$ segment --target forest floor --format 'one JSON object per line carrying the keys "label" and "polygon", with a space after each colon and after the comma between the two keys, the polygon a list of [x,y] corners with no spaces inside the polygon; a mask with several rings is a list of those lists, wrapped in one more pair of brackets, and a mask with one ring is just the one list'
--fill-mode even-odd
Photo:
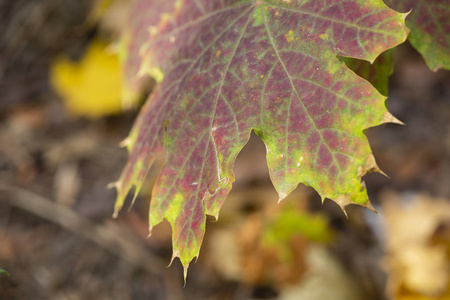
{"label": "forest floor", "polygon": [[[450,238],[450,175],[450,71],[431,72],[417,53],[407,43],[395,51],[395,71],[390,80],[388,109],[407,126],[388,124],[369,129],[366,133],[379,166],[390,178],[371,173],[364,178],[371,199],[379,215],[357,206],[348,207],[348,219],[337,205],[327,199],[323,205],[315,190],[301,185],[280,205],[276,204],[277,196],[269,178],[263,144],[254,134],[239,156],[235,167],[236,181],[217,222],[208,221],[204,245],[198,261],[190,265],[187,283],[184,288],[181,264],[177,261],[167,269],[171,256],[171,230],[166,222],[155,228],[152,236],[148,238],[148,208],[156,172],[150,171],[148,183],[130,211],[123,210],[117,219],[111,219],[116,192],[105,187],[118,178],[127,158],[127,152],[117,145],[128,133],[136,116],[134,112],[94,119],[75,117],[68,112],[61,97],[56,94],[49,83],[49,67],[56,57],[62,53],[77,60],[95,35],[99,34],[99,27],[85,27],[90,1],[40,0],[0,0],[0,166],[0,267],[8,271],[10,275],[0,274],[0,299],[134,300],[145,299],[334,299],[444,299],[449,296]],[[292,231],[278,247],[264,241],[272,232],[269,225],[299,227],[301,234]],[[303,227],[290,218],[292,213],[305,222]],[[435,274],[418,282],[413,278]]]}

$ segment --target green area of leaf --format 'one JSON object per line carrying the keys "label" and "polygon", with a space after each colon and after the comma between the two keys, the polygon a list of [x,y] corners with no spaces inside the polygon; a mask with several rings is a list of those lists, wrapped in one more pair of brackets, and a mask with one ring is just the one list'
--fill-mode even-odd
{"label": "green area of leaf", "polygon": [[314,215],[299,211],[288,206],[280,213],[276,216],[277,217],[266,224],[266,228],[263,235],[263,241],[268,244],[274,245],[274,246],[280,243],[287,243],[296,235],[301,235],[311,242],[324,243],[331,241],[332,233],[328,225],[327,219],[322,214]]}
{"label": "green area of leaf", "polygon": [[5,275],[9,276],[9,273],[5,270],[1,268],[0,269],[0,275],[3,274],[7,274]]}
{"label": "green area of leaf", "polygon": [[328,243],[333,237],[332,231],[329,227],[328,222],[325,216],[318,214],[314,215],[303,211],[298,210],[294,205],[287,205],[275,217],[267,222],[263,231],[262,240],[263,244],[276,250],[283,261],[288,262],[292,261],[295,255],[289,245],[297,237],[302,237],[309,241],[317,243]]}

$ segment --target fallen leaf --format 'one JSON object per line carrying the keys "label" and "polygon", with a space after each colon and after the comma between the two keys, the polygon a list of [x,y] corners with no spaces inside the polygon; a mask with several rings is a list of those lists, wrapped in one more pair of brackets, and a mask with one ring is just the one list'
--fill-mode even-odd
{"label": "fallen leaf", "polygon": [[117,114],[122,112],[121,95],[121,75],[118,55],[111,52],[106,44],[95,39],[90,45],[80,62],[73,62],[66,57],[61,57],[55,60],[51,67],[51,83],[56,92],[61,95],[66,105],[68,112],[77,116],[84,116],[90,118],[98,118],[103,116]]}

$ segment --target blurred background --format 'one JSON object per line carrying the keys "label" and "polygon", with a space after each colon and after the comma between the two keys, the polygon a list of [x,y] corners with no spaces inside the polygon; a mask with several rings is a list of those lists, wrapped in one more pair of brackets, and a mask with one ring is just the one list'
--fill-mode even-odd
{"label": "blurred background", "polygon": [[[282,204],[277,204],[277,195],[269,179],[263,144],[254,134],[239,156],[235,167],[236,181],[216,223],[210,218],[200,257],[189,269],[187,284],[183,289],[182,269],[178,260],[167,269],[171,256],[171,227],[165,222],[154,229],[152,237],[148,239],[148,208],[156,170],[151,171],[146,185],[131,211],[123,211],[116,220],[111,218],[116,191],[106,189],[107,184],[117,179],[127,159],[127,151],[118,147],[119,142],[127,136],[138,111],[123,111],[121,103],[121,73],[116,44],[126,17],[127,0],[106,1],[78,0],[0,0],[0,268],[9,272],[0,274],[0,299],[84,299],[135,299],[275,299],[342,300],[373,299],[450,299],[450,71],[431,72],[422,59],[407,43],[395,50],[395,71],[390,79],[388,109],[407,126],[389,124],[370,129],[366,133],[378,163],[390,179],[378,174],[369,174],[365,178],[370,197],[379,215],[356,205],[348,208],[348,220],[336,204],[328,200],[322,204],[315,190],[301,185]],[[148,91],[155,84],[148,81]]]}

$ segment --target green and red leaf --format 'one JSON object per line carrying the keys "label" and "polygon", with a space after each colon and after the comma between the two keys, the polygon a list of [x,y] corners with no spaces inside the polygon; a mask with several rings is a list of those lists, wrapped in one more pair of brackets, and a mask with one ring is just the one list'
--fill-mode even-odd
{"label": "green and red leaf", "polygon": [[411,33],[408,38],[411,44],[421,53],[430,69],[435,71],[441,68],[450,70],[450,4],[448,0],[385,0],[386,4],[395,9],[402,12],[411,12],[406,19],[406,25],[411,29]]}
{"label": "green and red leaf", "polygon": [[[122,64],[123,86],[122,100],[125,108],[134,107],[144,91],[147,80],[141,71],[143,64],[140,54],[141,47],[149,39],[149,32],[154,28],[175,9],[175,0],[154,1],[144,0],[134,0],[133,4],[130,8],[128,15],[127,26],[122,32],[122,36],[120,46],[120,53]],[[154,78],[157,82],[161,80],[162,75],[158,68],[146,71],[147,74]]]}
{"label": "green and red leaf", "polygon": [[120,210],[129,191],[134,186],[137,194],[149,169],[157,156],[164,152],[167,158],[154,188],[150,211],[150,228],[167,218],[173,229],[173,257],[179,257],[186,270],[191,260],[198,255],[204,234],[206,214],[218,217],[220,208],[231,188],[234,180],[233,167],[236,157],[248,140],[253,129],[266,144],[268,165],[271,178],[281,201],[300,183],[314,187],[322,198],[334,199],[342,208],[352,203],[370,206],[362,176],[368,172],[378,170],[363,130],[394,119],[386,110],[385,99],[368,82],[349,70],[337,56],[342,56],[374,61],[380,53],[403,42],[407,35],[403,15],[391,10],[378,0],[214,0],[184,0],[175,2],[173,11],[150,30],[148,39],[141,49],[142,61],[147,70],[161,68],[164,78],[143,108],[127,140],[130,157],[116,186],[118,193],[116,212]]}

